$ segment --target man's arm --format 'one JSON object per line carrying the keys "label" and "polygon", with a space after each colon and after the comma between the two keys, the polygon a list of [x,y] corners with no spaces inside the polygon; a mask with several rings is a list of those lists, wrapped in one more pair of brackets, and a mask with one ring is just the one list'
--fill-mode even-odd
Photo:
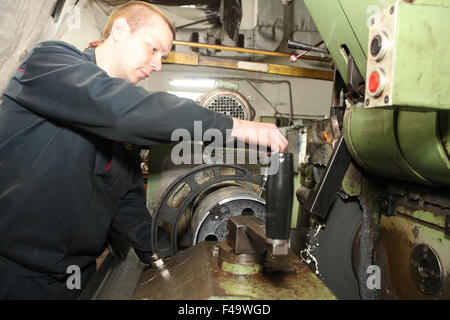
{"label": "man's arm", "polygon": [[[88,61],[73,47],[56,42],[46,42],[35,47],[27,60],[21,65],[4,93],[27,109],[48,120],[95,134],[110,140],[133,143],[139,145],[151,145],[157,143],[169,142],[174,129],[187,129],[194,137],[194,121],[201,121],[203,131],[213,128],[220,130],[226,139],[232,130],[232,136],[249,143],[256,143],[269,146],[274,151],[283,150],[288,143],[277,129],[275,125],[236,119],[200,106],[192,100],[182,98],[163,92],[150,92],[141,87],[132,85],[124,80],[110,77],[96,65]],[[248,138],[248,131],[253,132]]]}
{"label": "man's arm", "polygon": [[272,152],[284,152],[288,146],[288,142],[285,136],[280,132],[275,124],[266,123],[243,120],[233,118],[233,127],[232,131],[231,136],[236,138],[249,144],[257,144],[266,146],[270,147]]}
{"label": "man's arm", "polygon": [[184,128],[193,134],[195,121],[201,121],[203,130],[211,128],[219,129],[225,136],[226,130],[232,128],[232,118],[202,107],[190,99],[185,99],[163,92],[150,92],[139,86],[132,85],[124,80],[110,77],[95,64],[86,60],[81,53],[74,48],[57,42],[51,42],[38,45],[19,69],[24,71],[17,71],[4,93],[30,111],[53,122],[83,130],[108,139],[142,145],[148,145],[169,141],[174,130]]}
{"label": "man's arm", "polygon": [[[151,247],[151,231],[152,219],[146,207],[145,201],[146,197],[144,185],[139,167],[136,167],[134,175],[129,187],[129,191],[121,201],[119,209],[110,226],[110,232],[112,236],[120,239],[132,247],[133,247],[140,260],[147,264],[151,263],[152,248]],[[163,230],[159,230],[158,235],[159,237],[160,249],[170,248],[170,240],[168,234]]]}

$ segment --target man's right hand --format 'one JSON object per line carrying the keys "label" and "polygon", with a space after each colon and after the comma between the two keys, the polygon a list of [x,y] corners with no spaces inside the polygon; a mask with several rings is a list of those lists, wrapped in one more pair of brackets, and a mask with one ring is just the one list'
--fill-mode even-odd
{"label": "man's right hand", "polygon": [[260,146],[265,146],[270,148],[272,152],[284,152],[287,148],[288,142],[285,136],[279,131],[278,127],[274,124],[244,120],[233,118],[233,127],[232,131],[231,136],[236,138],[249,144],[256,144]]}

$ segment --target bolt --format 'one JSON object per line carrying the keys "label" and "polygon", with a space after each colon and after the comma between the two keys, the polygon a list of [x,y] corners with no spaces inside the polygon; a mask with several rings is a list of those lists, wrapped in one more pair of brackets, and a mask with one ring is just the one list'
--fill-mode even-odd
{"label": "bolt", "polygon": [[366,106],[369,106],[370,102],[369,98],[368,100],[367,98],[365,102]]}
{"label": "bolt", "polygon": [[390,14],[393,14],[394,12],[394,6],[391,6],[390,10]]}
{"label": "bolt", "polygon": [[228,214],[229,212],[229,208],[225,206],[222,206],[220,209],[220,213],[223,215]]}

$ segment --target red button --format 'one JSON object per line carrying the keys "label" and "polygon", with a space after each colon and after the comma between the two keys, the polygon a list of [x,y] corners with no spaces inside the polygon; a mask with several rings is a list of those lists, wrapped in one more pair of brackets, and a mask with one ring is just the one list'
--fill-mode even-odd
{"label": "red button", "polygon": [[369,90],[372,94],[376,92],[379,87],[380,83],[380,76],[378,72],[376,71],[375,71],[371,73],[369,80]]}

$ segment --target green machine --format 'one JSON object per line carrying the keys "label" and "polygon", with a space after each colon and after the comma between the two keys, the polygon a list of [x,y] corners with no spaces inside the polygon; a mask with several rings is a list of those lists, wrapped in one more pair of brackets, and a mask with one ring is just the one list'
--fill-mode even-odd
{"label": "green machine", "polygon": [[[450,58],[446,51],[450,34],[450,2],[440,0],[392,1],[376,0],[305,0],[306,5],[335,63],[335,80],[331,115],[340,125],[340,135],[336,135],[333,154],[328,157],[327,167],[312,185],[304,186],[297,192],[311,231],[308,244],[301,255],[340,299],[450,299],[450,90]],[[320,169],[311,161],[304,165],[304,174]]]}
{"label": "green machine", "polygon": [[[335,74],[330,115],[327,119],[315,120],[286,132],[297,144],[300,133],[301,148],[296,149],[299,181],[294,183],[300,211],[291,224],[290,242],[276,242],[266,234],[263,191],[268,195],[259,160],[254,165],[242,164],[234,159],[231,166],[215,160],[217,155],[229,151],[216,149],[214,154],[205,153],[203,147],[189,142],[186,147],[209,160],[180,165],[172,162],[171,155],[180,145],[161,145],[150,149],[148,208],[155,222],[153,226],[165,228],[171,235],[170,249],[159,246],[158,229],[153,230],[152,241],[157,251],[152,268],[141,264],[132,250],[114,247],[81,298],[87,299],[416,299],[450,299],[450,90],[450,59],[445,50],[450,33],[450,3],[443,0],[394,1],[390,0],[304,0],[334,62]],[[234,147],[230,157],[240,157]],[[243,154],[248,159],[252,152],[246,149]]]}

